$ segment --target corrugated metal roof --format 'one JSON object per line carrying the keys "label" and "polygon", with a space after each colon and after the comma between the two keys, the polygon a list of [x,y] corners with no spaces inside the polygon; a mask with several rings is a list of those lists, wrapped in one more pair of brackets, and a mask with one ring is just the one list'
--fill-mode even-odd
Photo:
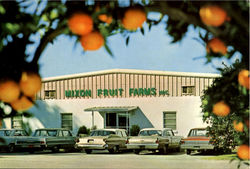
{"label": "corrugated metal roof", "polygon": [[84,109],[84,111],[92,111],[107,112],[126,112],[134,110],[138,108],[138,106],[112,106],[108,107],[93,107]]}
{"label": "corrugated metal roof", "polygon": [[205,77],[216,78],[221,76],[219,74],[209,73],[202,73],[184,72],[177,72],[165,71],[149,70],[145,70],[127,69],[109,69],[111,70],[106,70],[90,72],[75,74],[60,76],[43,78],[42,80],[43,82],[50,81],[66,79],[84,77],[89,76],[93,76],[107,74],[116,73],[120,73],[137,74],[141,74],[158,75],[164,75],[181,76],[185,76],[190,77],[188,76],[195,77]]}

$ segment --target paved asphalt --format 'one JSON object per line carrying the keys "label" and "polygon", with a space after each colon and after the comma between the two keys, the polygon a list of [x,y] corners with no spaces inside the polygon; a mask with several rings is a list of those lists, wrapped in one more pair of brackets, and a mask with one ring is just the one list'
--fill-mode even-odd
{"label": "paved asphalt", "polygon": [[[204,158],[211,156],[207,155],[194,154],[190,156],[183,153],[171,153],[167,155],[160,155],[156,153],[144,152],[143,151],[140,155],[136,155],[131,152],[122,153],[116,154],[110,154],[107,152],[99,151],[95,151],[91,154],[86,154],[82,152],[72,153],[64,153],[36,152],[35,154],[23,153],[10,153],[12,154],[4,153],[0,153],[0,168],[66,168],[73,168],[96,169],[237,169],[238,162],[229,163],[229,160],[208,160]],[[248,167],[241,165],[240,169],[248,169]]]}

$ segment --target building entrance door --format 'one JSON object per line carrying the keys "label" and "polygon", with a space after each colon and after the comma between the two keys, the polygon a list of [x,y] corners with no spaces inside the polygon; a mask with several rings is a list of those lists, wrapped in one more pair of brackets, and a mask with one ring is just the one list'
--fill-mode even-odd
{"label": "building entrance door", "polygon": [[116,121],[117,117],[116,118],[117,114],[115,113],[106,113],[106,128],[116,128],[117,124],[117,119]]}
{"label": "building entrance door", "polygon": [[127,129],[129,125],[129,121],[126,113],[119,113],[118,116],[118,128],[123,129]]}
{"label": "building entrance door", "polygon": [[128,130],[129,128],[129,117],[128,113],[106,113],[105,127],[108,128],[117,128],[124,129]]}

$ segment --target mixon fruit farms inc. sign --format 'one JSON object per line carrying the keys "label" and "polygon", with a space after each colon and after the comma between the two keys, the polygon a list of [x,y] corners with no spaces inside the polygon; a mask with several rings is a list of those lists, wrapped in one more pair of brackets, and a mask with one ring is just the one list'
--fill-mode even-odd
{"label": "mixon fruit farms inc. sign", "polygon": [[[157,94],[157,89],[155,88],[129,88],[129,96],[156,96]],[[120,89],[97,89],[97,96],[99,97],[104,96],[123,96],[124,92],[124,89],[122,88],[118,88]],[[65,92],[65,96],[70,98],[71,97],[91,97],[92,95],[92,91],[89,89],[85,90],[66,90]],[[168,90],[159,90],[159,95],[164,95],[162,96],[169,95],[169,94]]]}

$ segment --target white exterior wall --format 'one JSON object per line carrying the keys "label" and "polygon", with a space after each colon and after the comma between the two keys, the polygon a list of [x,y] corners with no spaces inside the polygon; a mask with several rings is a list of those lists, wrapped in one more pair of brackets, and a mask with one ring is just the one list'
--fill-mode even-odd
{"label": "white exterior wall", "polygon": [[[178,135],[186,136],[190,128],[197,127],[202,127],[206,125],[202,121],[202,116],[200,106],[201,104],[200,97],[194,96],[186,96],[184,97],[177,97],[165,98],[161,97],[149,98],[130,98],[128,99],[124,98],[116,99],[118,98],[110,99],[99,99],[83,100],[79,99],[69,100],[49,100],[45,102],[43,101],[37,101],[38,106],[36,108],[35,106],[30,110],[38,120],[31,119],[30,123],[33,130],[37,128],[46,127],[61,127],[60,113],[73,113],[73,133],[77,133],[78,128],[83,125],[84,125],[90,128],[92,127],[92,111],[84,111],[84,109],[92,107],[98,107],[121,106],[137,106],[140,108],[133,113],[130,113],[130,127],[134,124],[138,125],[142,128],[150,127],[163,128],[163,112],[168,111],[176,111],[176,123]],[[98,111],[94,111],[94,124],[99,128],[104,128],[104,119]]]}

